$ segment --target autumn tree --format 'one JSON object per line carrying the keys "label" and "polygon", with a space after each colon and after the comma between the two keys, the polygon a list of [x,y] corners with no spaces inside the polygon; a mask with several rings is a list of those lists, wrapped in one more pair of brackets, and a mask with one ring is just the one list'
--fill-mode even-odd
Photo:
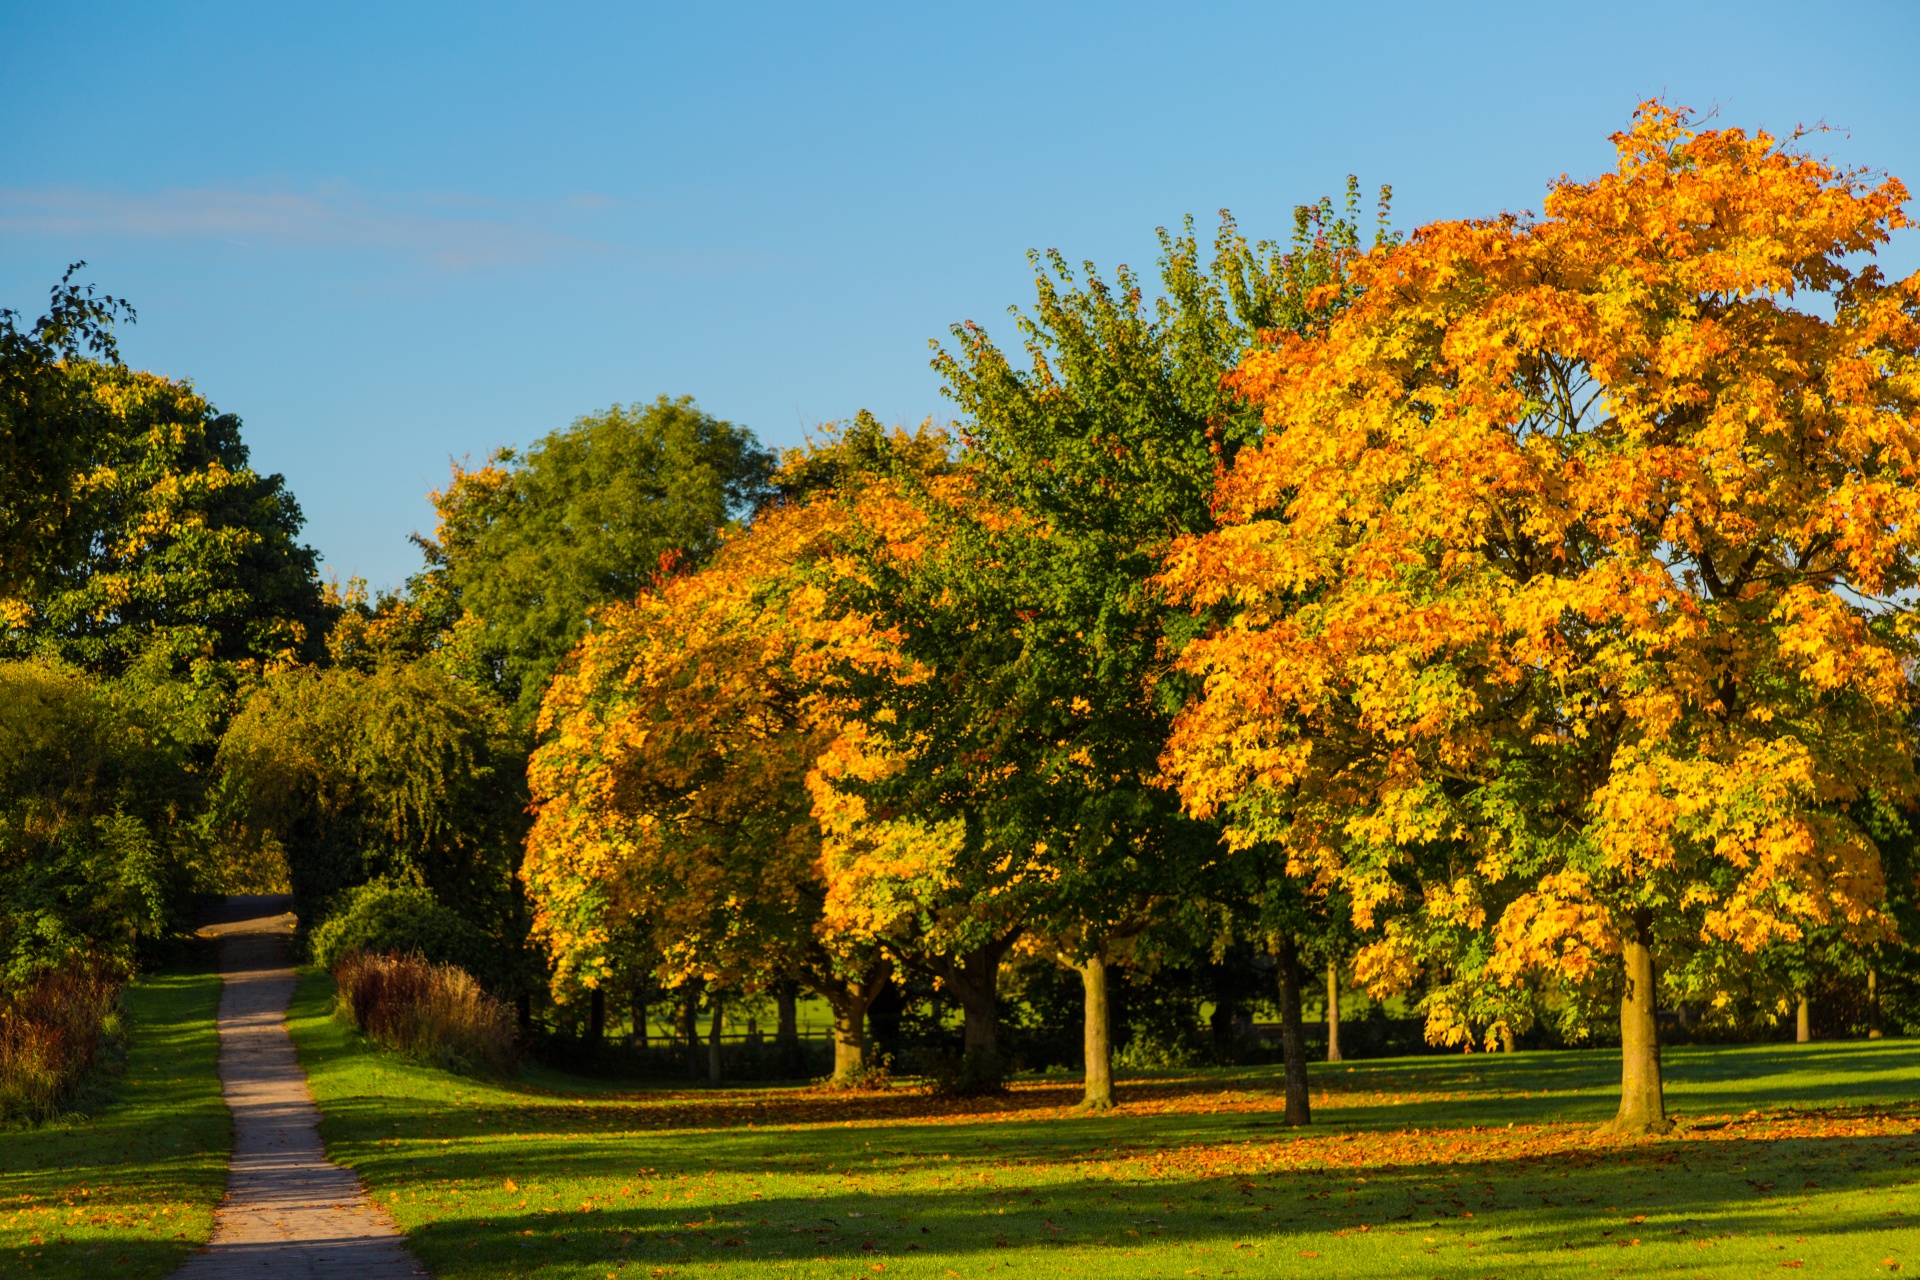
{"label": "autumn tree", "polygon": [[1526,1014],[1515,995],[1531,977],[1618,1000],[1624,1064],[1617,1132],[1665,1130],[1655,1015],[1659,972],[1706,948],[1748,954],[1830,924],[1863,941],[1885,935],[1881,857],[1858,805],[1913,800],[1912,606],[1920,525],[1920,277],[1889,284],[1863,257],[1907,222],[1900,183],[1837,168],[1765,133],[1696,129],[1683,113],[1653,101],[1616,138],[1618,169],[1591,182],[1556,182],[1541,215],[1434,224],[1352,265],[1353,305],[1308,334],[1276,335],[1242,362],[1233,386],[1264,410],[1267,437],[1237,457],[1214,495],[1222,527],[1176,545],[1165,581],[1194,605],[1232,612],[1181,658],[1205,691],[1181,717],[1166,758],[1192,813],[1224,821],[1236,844],[1279,843],[1300,871],[1348,891],[1357,921],[1383,930],[1356,965],[1376,991],[1404,988],[1425,969],[1429,1036],[1456,1043]]}
{"label": "autumn tree", "polygon": [[842,728],[835,663],[885,661],[884,648],[860,619],[831,611],[821,587],[852,520],[886,524],[885,495],[857,477],[859,448],[925,454],[913,437],[887,439],[872,430],[792,458],[781,480],[790,497],[726,540],[711,562],[694,572],[662,576],[632,603],[607,607],[548,690],[531,774],[537,814],[523,874],[536,907],[535,928],[554,956],[556,990],[562,994],[623,978],[620,962],[650,951],[622,943],[634,933],[646,938],[666,980],[737,991],[769,988],[793,978],[825,998],[835,1012],[835,1077],[851,1080],[865,1065],[865,1011],[887,978],[890,960],[871,937],[834,927],[825,914],[827,887],[809,774]]}
{"label": "autumn tree", "polygon": [[237,416],[219,413],[186,382],[100,364],[79,364],[68,375],[93,398],[97,423],[90,463],[67,507],[65,537],[82,550],[62,564],[51,566],[14,602],[21,620],[5,637],[15,650],[47,652],[92,669],[117,674],[147,647],[156,647],[183,665],[199,658],[221,663],[311,661],[321,658],[332,613],[319,582],[316,553],[298,541],[304,517],[281,477],[253,471]]}

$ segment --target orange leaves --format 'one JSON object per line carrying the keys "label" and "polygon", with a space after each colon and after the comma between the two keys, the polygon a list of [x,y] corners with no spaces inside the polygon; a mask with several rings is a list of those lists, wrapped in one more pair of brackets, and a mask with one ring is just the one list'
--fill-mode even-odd
{"label": "orange leaves", "polygon": [[[1912,796],[1910,594],[1920,582],[1920,278],[1889,285],[1851,260],[1908,222],[1898,181],[1874,183],[1740,130],[1697,132],[1679,112],[1649,102],[1617,143],[1617,172],[1552,187],[1542,217],[1434,224],[1351,265],[1357,300],[1319,335],[1249,352],[1230,382],[1262,405],[1270,433],[1219,481],[1219,531],[1174,546],[1161,582],[1197,607],[1230,607],[1232,619],[1186,648],[1180,662],[1205,688],[1179,721],[1163,763],[1193,813],[1226,818],[1235,842],[1283,841],[1296,861],[1350,889],[1358,915],[1414,909],[1428,932],[1491,930],[1490,975],[1509,982],[1530,967],[1578,980],[1611,948],[1612,918],[1638,905],[1671,904],[1700,943],[1756,947],[1833,919],[1873,932],[1879,883],[1873,846],[1846,810],[1866,795]],[[1378,957],[1382,978],[1409,974],[1412,952],[1394,945]],[[1486,924],[1449,904],[1487,902]],[[1470,894],[1458,882],[1464,865],[1483,883]]]}

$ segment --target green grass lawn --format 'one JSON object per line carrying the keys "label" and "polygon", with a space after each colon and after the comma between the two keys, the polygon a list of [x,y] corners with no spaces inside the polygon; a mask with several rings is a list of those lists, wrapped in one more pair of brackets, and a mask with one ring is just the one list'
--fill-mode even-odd
{"label": "green grass lawn", "polygon": [[214,1207],[224,1193],[232,1126],[217,1077],[219,977],[208,963],[190,969],[158,974],[133,985],[124,996],[130,1029],[123,1074],[96,1083],[82,1111],[43,1125],[0,1129],[0,1276],[107,1277],[122,1280],[167,1276],[210,1237]]}
{"label": "green grass lawn", "polygon": [[847,1099],[798,1089],[662,1090],[623,1095],[548,1074],[514,1088],[478,1083],[375,1053],[328,1016],[329,983],[309,973],[294,1004],[294,1034],[324,1113],[327,1144],[395,1215],[422,1261],[439,1277],[826,1277],[1279,1276],[1283,1277],[1758,1276],[1785,1268],[1837,1277],[1920,1271],[1920,1044],[1905,1041],[1671,1051],[1669,1102],[1688,1123],[1679,1138],[1622,1144],[1591,1136],[1613,1108],[1618,1059],[1604,1052],[1418,1058],[1314,1068],[1315,1126],[1302,1134],[1276,1124],[1278,1079],[1269,1068],[1176,1073],[1121,1083],[1122,1110],[1100,1118],[1073,1115],[1074,1083],[1025,1082],[1001,1100],[953,1104],[906,1092]]}

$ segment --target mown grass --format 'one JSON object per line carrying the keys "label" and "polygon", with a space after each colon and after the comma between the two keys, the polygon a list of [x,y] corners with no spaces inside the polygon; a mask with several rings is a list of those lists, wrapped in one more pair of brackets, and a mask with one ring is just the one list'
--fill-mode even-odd
{"label": "mown grass", "polygon": [[78,1110],[40,1125],[0,1129],[0,1275],[128,1280],[168,1276],[211,1234],[213,1208],[224,1192],[232,1130],[217,1073],[217,1012],[221,983],[208,954],[203,964],[142,979],[124,994],[129,1036],[122,1069],[84,1090]]}
{"label": "mown grass", "polygon": [[1790,1269],[1838,1277],[1920,1270],[1920,1044],[1901,1042],[1672,1051],[1669,1101],[1689,1123],[1677,1139],[1622,1143],[1592,1136],[1612,1107],[1618,1059],[1604,1052],[1406,1059],[1314,1068],[1315,1126],[1300,1133],[1275,1123],[1279,1080],[1266,1068],[1179,1073],[1122,1082],[1122,1110],[1102,1118],[1073,1115],[1074,1084],[1023,1083],[1005,1098],[968,1105],[903,1094],[851,1099],[782,1088],[609,1094],[548,1074],[516,1087],[479,1083],[379,1054],[327,1015],[327,979],[307,974],[294,1004],[293,1031],[324,1114],[330,1152],[359,1171],[438,1277],[902,1277],[1200,1276],[1546,1277],[1599,1275],[1749,1277]]}

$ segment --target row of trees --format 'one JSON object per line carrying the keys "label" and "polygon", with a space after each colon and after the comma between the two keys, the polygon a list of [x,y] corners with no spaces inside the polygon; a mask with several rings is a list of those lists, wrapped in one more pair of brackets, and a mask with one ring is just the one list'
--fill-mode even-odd
{"label": "row of trees", "polygon": [[859,1068],[863,1003],[894,966],[933,975],[965,1008],[971,1073],[992,1077],[997,974],[1018,951],[1077,969],[1085,986],[1087,1106],[1110,1106],[1107,968],[1183,940],[1263,942],[1280,961],[1291,1118],[1306,1119],[1295,957],[1303,940],[1350,936],[1359,976],[1376,993],[1417,992],[1433,1040],[1500,1047],[1546,1016],[1576,1031],[1615,1005],[1624,1057],[1621,1132],[1664,1129],[1655,1010],[1662,997],[1723,1006],[1803,990],[1810,966],[1870,966],[1910,902],[1911,713],[1920,280],[1887,283],[1863,257],[1905,223],[1904,190],[1733,129],[1703,132],[1655,102],[1617,139],[1617,172],[1551,189],[1543,217],[1436,224],[1362,246],[1351,210],[1305,209],[1292,247],[1249,246],[1227,221],[1208,260],[1188,234],[1164,237],[1158,296],[1124,268],[1111,283],[1045,257],[1019,363],[970,325],[934,361],[964,414],[961,436],[888,434],[866,419],[785,460],[773,501],[708,564],[605,613],[547,692],[531,777],[536,816],[524,873],[559,991],[635,981],[636,971],[741,990],[797,978],[835,1007],[842,1073]]}
{"label": "row of trees", "polygon": [[[1371,992],[1416,1003],[1435,1042],[1497,1049],[1544,1022],[1575,1038],[1617,1014],[1624,1059],[1621,1132],[1661,1130],[1657,1006],[1728,1014],[1804,993],[1815,976],[1900,970],[1911,895],[1912,721],[1920,279],[1885,282],[1867,256],[1906,222],[1903,188],[1650,103],[1617,141],[1616,172],[1551,189],[1543,216],[1428,225],[1405,238],[1362,228],[1357,194],[1301,210],[1290,245],[1163,233],[1157,277],[1034,257],[1038,295],[1012,352],[963,324],[933,361],[962,414],[956,432],[888,430],[864,414],[781,458],[684,400],[616,408],[451,477],[421,572],[392,595],[320,589],[282,485],[247,471],[236,429],[184,386],[119,368],[109,328],[121,305],[66,285],[37,327],[4,326],[4,680],[96,729],[62,730],[52,712],[7,717],[6,911],[15,961],[164,932],[184,895],[284,865],[306,922],[368,903],[430,902],[484,936],[495,988],[602,1020],[608,993],[698,1003],[811,990],[834,1009],[837,1077],[863,1074],[871,1004],[906,983],[963,1011],[962,1088],[998,1084],[1003,976],[1016,964],[1072,971],[1082,993],[1087,1106],[1111,1106],[1111,970],[1270,956],[1286,1035],[1288,1119],[1307,1120],[1301,957],[1346,962]],[[39,914],[31,878],[57,866],[70,903]]]}

